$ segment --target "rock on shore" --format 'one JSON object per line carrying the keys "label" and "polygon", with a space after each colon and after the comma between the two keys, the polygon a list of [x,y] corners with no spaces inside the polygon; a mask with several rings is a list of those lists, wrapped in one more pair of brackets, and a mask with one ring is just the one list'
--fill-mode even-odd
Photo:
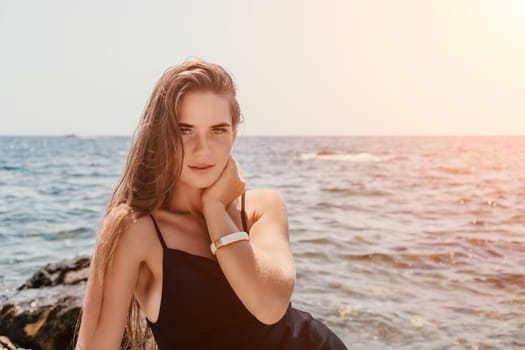
{"label": "rock on shore", "polygon": [[0,349],[20,349],[15,346],[36,350],[46,350],[73,349],[73,340],[76,324],[78,320],[85,291],[89,268],[90,257],[84,256],[75,259],[55,264],[49,264],[39,270],[25,283],[15,291],[0,296]]}

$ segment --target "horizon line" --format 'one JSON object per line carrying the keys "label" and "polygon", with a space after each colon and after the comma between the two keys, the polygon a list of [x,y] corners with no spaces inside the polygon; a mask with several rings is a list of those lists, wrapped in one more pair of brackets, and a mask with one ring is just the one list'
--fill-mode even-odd
{"label": "horizon line", "polygon": [[[426,134],[423,133],[419,134],[414,133],[400,134],[385,134],[379,133],[375,134],[358,133],[354,134],[247,134],[249,135],[238,134],[238,138],[245,137],[492,137],[496,136],[517,137],[523,137],[525,134],[505,134],[501,133],[487,134]],[[0,137],[76,137],[80,138],[93,137],[132,137],[134,134],[87,134],[67,133],[59,134],[0,134]]]}

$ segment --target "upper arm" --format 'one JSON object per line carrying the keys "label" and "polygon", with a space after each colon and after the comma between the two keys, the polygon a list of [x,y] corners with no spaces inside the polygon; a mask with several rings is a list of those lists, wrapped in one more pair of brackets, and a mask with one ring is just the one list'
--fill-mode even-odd
{"label": "upper arm", "polygon": [[[143,225],[140,220],[130,224],[127,229],[121,236],[113,257],[112,263],[106,268],[102,285],[95,271],[99,266],[91,266],[84,304],[78,343],[79,348],[118,349],[121,343],[127,319],[130,304],[137,280],[140,265],[143,260],[143,253],[138,234]],[[93,259],[94,264],[98,263],[97,259]]]}
{"label": "upper arm", "polygon": [[291,283],[291,290],[287,290],[291,296],[296,277],[295,266],[289,239],[288,224],[288,212],[284,200],[278,192],[266,189],[260,190],[257,196],[258,207],[255,214],[256,218],[250,229],[250,243],[268,254],[277,265],[282,273],[284,278]]}

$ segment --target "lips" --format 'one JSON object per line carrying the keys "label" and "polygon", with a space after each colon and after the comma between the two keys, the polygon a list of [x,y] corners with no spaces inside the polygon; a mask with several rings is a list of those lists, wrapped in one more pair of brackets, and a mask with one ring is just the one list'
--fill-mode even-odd
{"label": "lips", "polygon": [[189,166],[190,168],[195,169],[202,170],[210,168],[214,166],[215,165],[211,164],[199,163],[201,164],[191,165]]}

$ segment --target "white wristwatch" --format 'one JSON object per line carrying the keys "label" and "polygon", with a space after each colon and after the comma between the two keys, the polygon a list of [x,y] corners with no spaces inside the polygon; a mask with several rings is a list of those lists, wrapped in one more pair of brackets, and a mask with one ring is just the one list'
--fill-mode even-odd
{"label": "white wristwatch", "polygon": [[228,234],[218,239],[211,243],[210,247],[212,254],[216,255],[215,254],[217,250],[218,249],[223,246],[242,240],[249,240],[248,234],[247,232],[239,231],[241,232],[236,232]]}

